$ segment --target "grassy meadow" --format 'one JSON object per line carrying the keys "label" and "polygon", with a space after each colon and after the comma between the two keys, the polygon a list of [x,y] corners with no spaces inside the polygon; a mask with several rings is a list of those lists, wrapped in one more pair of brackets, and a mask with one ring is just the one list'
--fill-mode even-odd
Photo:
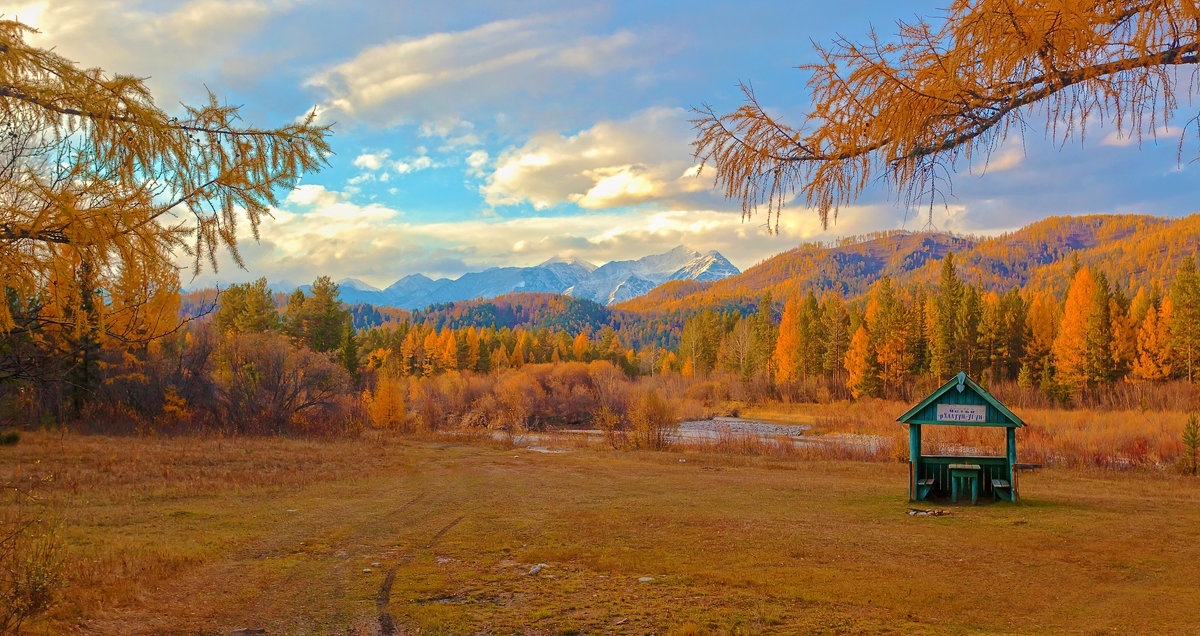
{"label": "grassy meadow", "polygon": [[912,516],[905,489],[907,467],[900,462],[725,454],[682,449],[668,452],[618,451],[569,443],[533,450],[486,441],[410,440],[371,435],[349,440],[313,441],[282,438],[139,438],[26,432],[18,445],[0,448],[0,482],[34,484],[40,505],[59,520],[65,583],[51,612],[24,626],[23,633],[161,634],[262,633],[270,634],[545,633],[1185,633],[1200,621],[1200,480],[1165,470],[1112,471],[1086,467],[1042,469],[1021,476],[1022,504],[936,505],[946,516]]}

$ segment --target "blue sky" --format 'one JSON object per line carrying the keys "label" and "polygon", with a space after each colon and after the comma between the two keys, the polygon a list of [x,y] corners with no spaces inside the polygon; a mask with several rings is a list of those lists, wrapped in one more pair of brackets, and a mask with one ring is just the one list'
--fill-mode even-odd
{"label": "blue sky", "polygon": [[[54,0],[11,4],[6,12],[43,30],[37,42],[87,66],[146,77],[161,106],[202,101],[206,87],[243,108],[244,118],[257,125],[279,125],[316,108],[323,121],[335,122],[331,166],[305,179],[261,228],[262,241],[241,240],[246,272],[229,262],[184,286],[258,278],[304,283],[322,274],[359,278],[382,287],[412,272],[451,277],[493,266],[532,265],[555,256],[576,256],[598,263],[665,251],[678,244],[721,251],[742,269],[802,242],[885,229],[923,229],[925,212],[906,209],[879,187],[871,189],[826,230],[801,204],[787,208],[778,235],[766,232],[761,216],[743,221],[738,205],[713,194],[709,177],[695,175],[689,108],[708,102],[724,113],[740,104],[739,81],[751,82],[766,106],[796,121],[808,107],[803,75],[793,67],[813,60],[811,40],[826,42],[838,33],[856,39],[873,26],[887,38],[897,19],[936,18],[941,2],[910,0],[887,2],[569,2],[446,0],[431,2],[280,0],[194,0],[182,2],[119,0]],[[1028,114],[1029,130],[1000,146],[987,167],[961,165],[947,206],[934,209],[933,226],[960,233],[997,233],[1055,214],[1130,212],[1178,216],[1196,211],[1195,144],[1184,146],[1184,164],[1176,162],[1178,129],[1139,144],[1093,122],[1084,142],[1047,140],[1037,111]]]}

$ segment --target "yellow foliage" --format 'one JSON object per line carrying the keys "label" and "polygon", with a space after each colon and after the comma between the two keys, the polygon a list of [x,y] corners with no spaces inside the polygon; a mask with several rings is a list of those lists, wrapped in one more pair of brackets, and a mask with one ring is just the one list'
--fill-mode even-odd
{"label": "yellow foliage", "polygon": [[[197,272],[205,260],[215,268],[218,248],[226,247],[239,264],[236,223],[247,224],[255,237],[262,217],[278,202],[277,191],[293,188],[301,174],[320,170],[328,153],[328,127],[314,125],[313,117],[275,129],[242,126],[238,107],[224,105],[211,92],[205,105],[185,107],[174,117],[157,106],[143,80],[127,75],[110,75],[98,69],[83,69],[50,50],[33,47],[24,40],[33,29],[14,20],[0,20],[0,118],[5,132],[0,137],[0,265],[5,287],[15,292],[16,304],[0,303],[0,333],[14,329],[16,316],[39,310],[41,324],[58,324],[65,330],[98,328],[119,341],[148,341],[177,328],[178,276],[174,267],[175,253],[188,252]],[[92,292],[108,300],[94,309],[87,306]],[[79,273],[85,267],[90,278],[81,288]]]}
{"label": "yellow foliage", "polygon": [[740,200],[747,216],[766,203],[769,224],[778,227],[779,210],[798,193],[804,206],[817,211],[824,225],[881,175],[912,204],[919,197],[929,197],[956,161],[985,157],[1010,135],[1028,126],[1027,110],[1037,103],[1046,131],[1065,140],[1099,121],[1115,122],[1119,131],[1138,138],[1166,124],[1177,107],[1178,91],[1192,91],[1188,73],[1174,73],[1174,65],[1195,65],[1200,44],[1200,6],[1192,0],[1166,0],[1159,2],[952,0],[939,23],[898,23],[899,39],[883,43],[872,30],[865,41],[835,40],[831,46],[815,45],[818,61],[799,67],[807,74],[812,106],[800,126],[792,126],[766,112],[748,86],[743,86],[746,102],[731,114],[719,115],[709,106],[698,109],[696,154],[715,171],[716,184],[728,198]]}

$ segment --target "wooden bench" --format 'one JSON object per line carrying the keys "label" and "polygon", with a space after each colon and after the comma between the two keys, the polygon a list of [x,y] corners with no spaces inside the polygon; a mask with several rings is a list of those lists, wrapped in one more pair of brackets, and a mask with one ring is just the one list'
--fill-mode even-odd
{"label": "wooden bench", "polygon": [[936,481],[933,477],[922,479],[917,480],[917,500],[924,500],[935,485]]}
{"label": "wooden bench", "polygon": [[1012,501],[1013,499],[1013,495],[1011,485],[1008,480],[993,478],[991,481],[994,499],[997,500],[1003,495],[1007,500]]}

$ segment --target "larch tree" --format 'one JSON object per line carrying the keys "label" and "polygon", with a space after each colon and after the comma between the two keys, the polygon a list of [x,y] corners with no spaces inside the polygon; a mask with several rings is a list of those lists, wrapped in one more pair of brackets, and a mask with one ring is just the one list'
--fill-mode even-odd
{"label": "larch tree", "polygon": [[1135,378],[1152,381],[1166,380],[1171,377],[1173,367],[1168,326],[1170,311],[1170,302],[1167,298],[1160,307],[1149,306],[1137,332],[1136,343],[1136,357],[1132,364],[1132,373]]}
{"label": "larch tree", "polygon": [[[143,79],[80,67],[52,51],[30,45],[25,38],[36,31],[14,20],[0,20],[0,277],[8,302],[0,303],[0,350],[10,351],[9,343],[52,323],[67,331],[97,328],[103,337],[128,337],[144,325],[122,334],[106,332],[107,322],[72,324],[105,313],[104,307],[84,307],[96,298],[53,283],[85,277],[100,299],[112,298],[123,272],[157,277],[154,287],[179,288],[174,254],[187,252],[197,273],[205,263],[216,269],[218,252],[225,249],[239,265],[238,225],[246,225],[257,238],[261,221],[279,201],[278,194],[295,186],[302,175],[321,169],[329,152],[327,127],[316,125],[312,117],[274,129],[248,126],[241,121],[239,107],[224,104],[212,93],[202,106],[186,106],[174,117],[158,107]],[[25,362],[0,352],[0,379],[18,376]],[[126,329],[131,320],[116,323]],[[148,329],[149,337],[162,329]]]}
{"label": "larch tree", "polygon": [[1086,385],[1089,377],[1088,361],[1088,319],[1092,309],[1093,298],[1096,292],[1096,282],[1089,269],[1084,268],[1078,271],[1072,281],[1065,301],[1062,318],[1052,349],[1059,380],[1074,389]]}
{"label": "larch tree", "polygon": [[844,367],[847,373],[846,385],[854,398],[875,395],[878,385],[878,366],[875,354],[871,346],[871,338],[866,325],[858,327],[850,341],[844,360]]}
{"label": "larch tree", "polygon": [[987,156],[1010,136],[1031,129],[1030,114],[1046,118],[1035,126],[1060,142],[1085,133],[1089,124],[1112,121],[1123,135],[1139,139],[1170,123],[1178,108],[1178,98],[1195,92],[1196,82],[1174,72],[1177,67],[1196,64],[1200,45],[1200,5],[1193,0],[952,0],[939,22],[898,23],[898,39],[884,42],[873,30],[862,43],[840,38],[827,45],[815,45],[819,61],[799,67],[807,74],[812,106],[804,120],[791,125],[763,109],[749,85],[743,85],[745,103],[730,114],[719,114],[708,104],[695,110],[695,151],[703,166],[712,169],[718,190],[741,203],[745,216],[766,205],[768,226],[778,227],[780,209],[795,196],[815,210],[824,224],[837,217],[838,208],[852,202],[872,182],[882,178],[896,195],[910,204],[928,199],[930,206],[960,162]]}
{"label": "larch tree", "polygon": [[795,297],[786,302],[779,325],[779,331],[773,355],[773,365],[775,369],[775,378],[777,383],[782,386],[786,386],[800,379],[800,357],[803,346],[802,339],[801,314],[803,310],[801,301]]}

